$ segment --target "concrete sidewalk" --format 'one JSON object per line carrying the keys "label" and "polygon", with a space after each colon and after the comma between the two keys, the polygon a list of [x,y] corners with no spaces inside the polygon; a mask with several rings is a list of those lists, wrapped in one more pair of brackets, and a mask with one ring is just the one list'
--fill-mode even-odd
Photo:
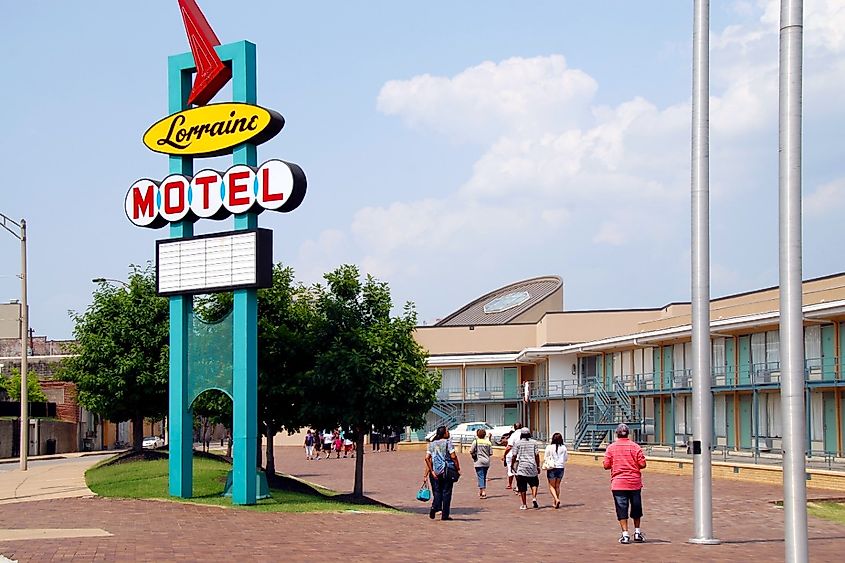
{"label": "concrete sidewalk", "polygon": [[21,471],[15,459],[13,464],[4,459],[0,466],[0,504],[6,504],[63,498],[90,497],[94,495],[86,485],[84,474],[87,469],[109,456],[113,456],[115,452],[98,452],[97,456],[87,452],[85,454],[71,453],[54,456],[45,456],[30,458],[27,471]]}

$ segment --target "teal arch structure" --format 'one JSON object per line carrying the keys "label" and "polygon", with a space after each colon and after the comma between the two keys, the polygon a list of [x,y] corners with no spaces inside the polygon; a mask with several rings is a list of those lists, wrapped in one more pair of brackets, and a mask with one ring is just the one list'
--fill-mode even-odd
{"label": "teal arch structure", "polygon": [[[232,348],[233,450],[233,470],[232,503],[237,504],[256,504],[257,408],[257,290],[241,289],[234,292]],[[192,497],[192,422],[190,409],[192,388],[189,372],[190,351],[188,346],[193,316],[193,298],[189,295],[170,296],[169,457],[169,494],[186,499]],[[256,103],[256,46],[247,40],[214,47],[222,61],[232,67],[232,97],[235,102]],[[170,115],[186,108],[195,66],[192,54],[188,52],[168,57],[168,107]],[[254,144],[244,143],[233,150],[233,164],[257,166],[257,150]],[[169,156],[170,172],[190,176],[194,173],[193,157]],[[257,213],[245,213],[234,216],[234,230],[254,229],[258,227]],[[193,237],[193,222],[181,221],[170,225],[170,238]]]}
{"label": "teal arch structure", "polygon": [[192,326],[189,332],[188,349],[189,364],[188,369],[189,390],[187,403],[192,404],[199,395],[208,390],[218,390],[226,394],[230,399],[234,400],[232,371],[233,347],[233,310],[230,310],[223,318],[216,322],[205,322],[195,314],[192,317]]}

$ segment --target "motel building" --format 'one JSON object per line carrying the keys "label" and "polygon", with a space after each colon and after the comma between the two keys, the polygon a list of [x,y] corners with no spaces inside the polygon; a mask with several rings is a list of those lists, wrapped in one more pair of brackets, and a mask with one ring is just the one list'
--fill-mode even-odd
{"label": "motel building", "polygon": [[[692,434],[692,394],[691,303],[671,303],[659,308],[615,310],[565,311],[563,282],[558,276],[547,276],[519,281],[482,296],[431,326],[416,327],[416,338],[429,352],[428,366],[441,372],[442,382],[435,405],[427,415],[427,431],[441,424],[450,426],[460,422],[485,421],[494,426],[524,421],[538,439],[546,440],[557,431],[576,449],[595,450],[606,446],[616,424],[623,421],[630,424],[637,440],[654,448],[685,451]],[[725,453],[738,452],[756,456],[781,453],[783,418],[781,413],[778,290],[775,286],[711,300],[712,373],[714,448]],[[845,273],[803,281],[803,304],[806,398],[806,435],[810,456],[843,457],[845,384]]]}

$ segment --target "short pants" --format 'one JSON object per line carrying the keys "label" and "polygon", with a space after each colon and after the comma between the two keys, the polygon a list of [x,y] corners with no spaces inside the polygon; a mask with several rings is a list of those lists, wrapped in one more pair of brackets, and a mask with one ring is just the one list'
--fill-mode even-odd
{"label": "short pants", "polygon": [[643,514],[641,496],[641,490],[613,490],[612,493],[614,498],[617,520],[627,520],[629,517],[629,504],[630,506],[630,518],[636,519],[641,518]]}
{"label": "short pants", "polygon": [[539,480],[538,476],[529,477],[529,476],[516,475],[517,486],[517,490],[521,493],[527,492],[529,486],[534,487],[539,487]]}
{"label": "short pants", "polygon": [[547,470],[547,476],[548,480],[562,479],[564,474],[564,468],[555,468]]}

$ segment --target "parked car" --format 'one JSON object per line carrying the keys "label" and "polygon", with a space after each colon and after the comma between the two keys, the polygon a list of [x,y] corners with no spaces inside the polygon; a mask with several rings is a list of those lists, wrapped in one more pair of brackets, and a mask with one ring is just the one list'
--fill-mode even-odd
{"label": "parked car", "polygon": [[[481,428],[484,428],[488,433],[494,428],[486,422],[477,421],[475,422],[468,422],[458,424],[449,429],[452,442],[457,444],[463,442],[468,443],[476,438],[476,431]],[[435,435],[435,431],[431,431],[426,436],[426,441],[431,441]]]}
{"label": "parked car", "polygon": [[157,436],[149,436],[144,438],[142,444],[143,448],[156,448],[160,447],[164,445],[164,440]]}

